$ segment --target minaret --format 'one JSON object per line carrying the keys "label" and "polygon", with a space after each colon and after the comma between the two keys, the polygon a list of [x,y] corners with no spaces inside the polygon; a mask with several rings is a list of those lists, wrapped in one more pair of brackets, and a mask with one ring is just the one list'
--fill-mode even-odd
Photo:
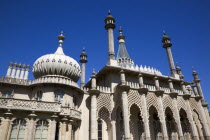
{"label": "minaret", "polygon": [[198,74],[194,69],[192,73],[192,74],[194,78],[193,82],[196,84],[197,89],[198,93],[203,99],[204,101],[204,98],[202,90],[200,83],[201,80],[199,79]]}
{"label": "minaret", "polygon": [[85,49],[83,49],[83,51],[80,56],[81,68],[81,76],[80,85],[81,89],[84,87],[85,83],[85,77],[86,69],[87,57],[88,57],[86,53],[85,54]]}
{"label": "minaret", "polygon": [[122,33],[123,31],[121,27],[120,27],[119,31],[120,35],[118,37],[119,42],[119,46],[117,56],[118,65],[122,66],[123,67],[130,67],[134,65],[134,63],[132,59],[130,58],[125,45],[125,37]]}
{"label": "minaret", "polygon": [[112,16],[109,10],[108,15],[105,20],[105,28],[108,32],[108,47],[109,61],[112,59],[115,59],[114,46],[114,36],[113,31],[115,28],[115,20]]}
{"label": "minaret", "polygon": [[164,32],[162,40],[162,43],[164,43],[163,46],[164,49],[165,47],[167,54],[170,67],[171,73],[171,74],[174,78],[176,74],[176,71],[173,58],[171,50],[172,43],[171,45],[170,41],[171,39],[167,36],[165,32]]}

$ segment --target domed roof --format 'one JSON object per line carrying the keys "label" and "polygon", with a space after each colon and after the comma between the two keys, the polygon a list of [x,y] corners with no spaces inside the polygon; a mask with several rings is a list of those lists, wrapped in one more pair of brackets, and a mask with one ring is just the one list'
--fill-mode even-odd
{"label": "domed roof", "polygon": [[81,71],[80,66],[77,62],[77,61],[70,57],[64,54],[62,46],[63,40],[65,39],[62,33],[58,37],[60,46],[59,44],[59,46],[54,54],[49,54],[42,56],[36,60],[33,66],[33,74],[36,79],[42,77],[42,76],[53,75],[64,76],[69,78],[75,82],[77,82],[81,74]]}

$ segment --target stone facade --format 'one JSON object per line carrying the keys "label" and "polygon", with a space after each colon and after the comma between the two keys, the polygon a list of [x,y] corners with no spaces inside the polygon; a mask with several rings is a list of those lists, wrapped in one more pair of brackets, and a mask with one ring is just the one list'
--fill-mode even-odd
{"label": "stone facade", "polygon": [[[113,33],[115,20],[110,13],[105,20],[108,36],[108,42],[109,58],[106,66],[97,73],[93,72],[90,80],[85,85],[85,63],[87,63],[87,55],[84,50],[80,56],[82,68],[81,70],[74,59],[64,55],[62,48],[64,37],[62,33],[59,37],[59,47],[55,54],[47,55],[37,59],[33,67],[36,79],[32,81],[28,80],[28,76],[29,66],[10,63],[7,73],[5,77],[0,78],[0,140],[210,140],[210,120],[208,112],[208,105],[205,101],[197,72],[193,71],[194,82],[188,82],[183,80],[183,76],[179,67],[175,68],[172,56],[170,38],[164,34],[162,41],[168,55],[169,65],[171,69],[171,76],[164,76],[159,70],[150,67],[134,65],[134,61],[129,56],[125,46],[125,36],[122,35],[122,29],[120,29],[118,56],[115,59],[114,46],[114,37]],[[80,86],[77,84],[78,76],[81,76]]]}

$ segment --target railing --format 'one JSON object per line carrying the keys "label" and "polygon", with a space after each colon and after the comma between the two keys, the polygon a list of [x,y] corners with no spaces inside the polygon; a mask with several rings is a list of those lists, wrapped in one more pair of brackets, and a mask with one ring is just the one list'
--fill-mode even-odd
{"label": "railing", "polygon": [[14,99],[12,98],[0,98],[0,108],[5,109],[25,110],[30,111],[38,111],[43,112],[41,111],[50,112],[56,112],[61,114],[59,115],[68,115],[73,118],[80,119],[81,119],[81,112],[73,108],[67,107],[63,107],[60,103],[56,102],[47,102],[31,100]]}
{"label": "railing", "polygon": [[57,77],[59,76],[50,75],[50,76],[43,77],[33,80],[34,81],[21,79],[6,77],[2,77],[0,78],[0,82],[9,83],[23,85],[31,85],[41,83],[51,83],[64,84],[73,86],[79,88],[78,84],[73,81],[70,79],[66,77],[61,76]]}

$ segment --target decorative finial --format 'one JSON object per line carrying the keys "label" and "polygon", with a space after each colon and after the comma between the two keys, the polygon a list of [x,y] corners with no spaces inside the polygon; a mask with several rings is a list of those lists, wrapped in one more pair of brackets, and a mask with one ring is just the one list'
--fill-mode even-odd
{"label": "decorative finial", "polygon": [[121,25],[119,31],[119,32],[122,37],[122,33],[123,31]]}
{"label": "decorative finial", "polygon": [[166,34],[166,33],[163,29],[163,36],[167,35]]}
{"label": "decorative finial", "polygon": [[93,68],[92,75],[96,75],[95,68]]}
{"label": "decorative finial", "polygon": [[108,11],[108,15],[111,15],[111,11],[109,9]]}
{"label": "decorative finial", "polygon": [[85,52],[85,47],[83,47],[83,52]]}
{"label": "decorative finial", "polygon": [[62,48],[63,40],[65,40],[65,36],[63,35],[64,33],[62,30],[59,36],[58,35],[59,42],[59,46],[61,46]]}

